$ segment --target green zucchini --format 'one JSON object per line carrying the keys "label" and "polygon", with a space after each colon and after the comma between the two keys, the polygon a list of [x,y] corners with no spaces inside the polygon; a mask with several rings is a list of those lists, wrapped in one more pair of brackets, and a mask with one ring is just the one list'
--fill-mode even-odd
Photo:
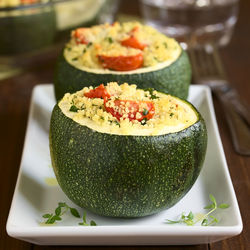
{"label": "green zucchini", "polygon": [[35,51],[44,48],[53,43],[56,33],[56,15],[53,6],[48,6],[37,8],[14,10],[10,11],[4,16],[0,17],[0,55],[9,55],[20,54]]}
{"label": "green zucchini", "polygon": [[141,88],[153,88],[159,91],[165,92],[181,98],[186,99],[188,95],[189,86],[191,81],[191,67],[187,53],[183,50],[178,59],[170,65],[160,69],[156,69],[152,70],[150,66],[146,72],[140,73],[140,69],[138,73],[128,72],[119,72],[119,73],[112,71],[107,72],[107,70],[100,73],[89,72],[78,69],[67,62],[63,54],[63,53],[59,56],[56,67],[54,79],[54,87],[56,99],[60,100],[66,92],[73,93],[89,85],[97,86],[101,83],[105,83],[114,81],[123,82],[130,82],[135,84]]}
{"label": "green zucchini", "polygon": [[156,213],[171,207],[177,203],[191,188],[199,175],[204,160],[207,143],[207,135],[205,123],[201,115],[192,104],[178,98],[174,97],[188,105],[193,111],[197,119],[193,124],[180,131],[153,136],[143,135],[124,135],[99,132],[87,126],[82,125],[65,115],[57,103],[54,108],[51,116],[50,133],[50,149],[53,168],[59,184],[67,196],[76,204],[100,215],[116,217],[139,217]]}

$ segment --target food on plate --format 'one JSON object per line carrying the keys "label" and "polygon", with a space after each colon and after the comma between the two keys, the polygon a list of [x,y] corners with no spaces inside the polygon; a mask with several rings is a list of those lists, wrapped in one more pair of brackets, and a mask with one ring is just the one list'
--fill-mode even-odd
{"label": "food on plate", "polygon": [[43,48],[51,44],[54,40],[56,32],[56,16],[54,8],[52,4],[50,4],[48,0],[11,0],[7,1],[0,1],[0,8],[8,8],[5,10],[1,10],[0,21],[0,55],[7,55],[5,56],[20,54],[35,51]]}
{"label": "food on plate", "polygon": [[189,86],[191,78],[191,69],[189,60],[187,54],[175,40],[166,36],[149,26],[143,25],[137,22],[130,22],[120,23],[116,22],[112,24],[104,24],[93,26],[89,28],[84,27],[76,29],[72,31],[70,41],[66,44],[64,49],[58,60],[54,82],[56,99],[60,100],[66,92],[73,93],[85,87],[90,83],[94,86],[98,86],[101,82],[105,83],[113,81],[124,82],[132,82],[141,88],[147,88],[152,87],[160,91],[167,92],[181,98],[187,98]]}
{"label": "food on plate", "polygon": [[116,217],[138,217],[157,213],[174,205],[189,191],[197,178],[201,169],[205,155],[207,142],[207,135],[205,123],[202,117],[192,104],[179,98],[150,89],[138,89],[136,85],[130,85],[126,83],[119,85],[115,82],[110,82],[106,86],[102,84],[95,88],[91,87],[85,87],[81,90],[73,94],[67,93],[54,107],[51,118],[50,131],[50,150],[53,168],[59,184],[67,196],[76,204],[100,215]]}

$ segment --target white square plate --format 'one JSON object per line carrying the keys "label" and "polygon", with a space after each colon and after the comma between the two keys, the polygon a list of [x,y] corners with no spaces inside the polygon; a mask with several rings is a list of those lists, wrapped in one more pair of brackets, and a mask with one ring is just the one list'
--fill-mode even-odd
{"label": "white square plate", "polygon": [[[50,159],[48,138],[50,117],[52,109],[55,103],[52,84],[39,85],[34,88],[32,97],[28,124],[22,159],[17,182],[7,224],[7,231],[10,236],[33,243],[51,245],[162,245],[201,244],[213,242],[239,234],[242,230],[242,222],[235,194],[230,177],[217,126],[212,102],[210,88],[203,86],[191,86],[190,90],[189,99],[198,109],[205,119],[208,131],[208,146],[207,153],[203,168],[199,177],[194,185],[184,198],[173,207],[155,215],[136,219],[125,219],[102,217],[87,211],[87,221],[94,220],[98,226],[83,226],[77,225],[81,220],[69,215],[64,216],[63,220],[52,226],[42,226],[41,222],[45,220],[41,217],[44,213],[53,212],[59,202],[65,201],[71,206],[76,207],[64,194],[55,181]],[[220,220],[215,226],[188,226],[180,224],[170,225],[165,223],[166,219],[174,220],[183,212],[193,211],[195,213],[204,212],[203,207],[209,203],[209,194],[213,194],[219,203],[223,202],[231,205],[228,209],[219,211],[216,215]],[[84,210],[77,207],[82,214]]]}

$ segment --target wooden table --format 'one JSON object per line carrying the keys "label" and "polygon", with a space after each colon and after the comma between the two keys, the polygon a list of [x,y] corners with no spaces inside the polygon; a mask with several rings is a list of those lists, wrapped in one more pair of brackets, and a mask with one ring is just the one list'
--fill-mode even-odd
{"label": "wooden table", "polygon": [[[19,168],[24,139],[27,122],[27,119],[32,88],[36,85],[41,83],[52,82],[55,59],[53,59],[41,66],[27,70],[18,76],[6,79],[0,82],[0,163],[0,171],[1,175],[0,188],[0,250],[28,250],[32,249],[37,250],[44,249],[48,250],[63,249],[72,249],[78,247],[61,247],[39,246],[28,243],[12,238],[7,235],[5,227]],[[213,249],[211,250],[222,249],[226,250],[250,249],[250,208],[249,204],[250,192],[250,157],[246,157],[236,154],[233,148],[228,128],[226,124],[224,116],[217,100],[213,99],[220,133],[231,176],[238,200],[244,225],[243,232],[238,236],[215,243],[211,244],[192,246],[163,246],[137,247],[133,246],[119,247],[81,247],[85,249],[99,249],[103,248],[110,249],[159,249]],[[239,18],[232,41],[227,47],[220,51],[224,65],[229,78],[244,100],[250,107],[250,29],[250,0],[242,0],[240,3],[240,13]],[[136,2],[132,1],[122,1],[121,10],[132,15],[138,13]]]}

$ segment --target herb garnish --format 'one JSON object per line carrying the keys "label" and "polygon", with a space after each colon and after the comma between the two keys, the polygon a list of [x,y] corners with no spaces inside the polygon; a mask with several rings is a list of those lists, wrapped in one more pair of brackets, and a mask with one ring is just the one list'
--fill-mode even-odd
{"label": "herb garnish", "polygon": [[150,95],[150,98],[152,99],[156,99],[160,98],[153,93],[154,92],[154,88],[146,88],[148,89],[144,89],[144,91],[148,91]]}
{"label": "herb garnish", "polygon": [[[48,224],[53,224],[57,221],[61,221],[62,219],[62,215],[64,215],[67,211],[71,211],[70,212],[74,217],[79,218],[81,217],[77,209],[69,206],[65,203],[67,202],[60,202],[59,201],[58,206],[55,210],[54,214],[52,213],[47,213],[42,216],[43,218],[48,219],[43,223]],[[95,226],[97,225],[95,221],[91,220],[89,225],[88,223],[87,225],[86,218],[86,212],[84,212],[83,215],[83,222],[79,222],[79,225],[88,226]]]}
{"label": "herb garnish", "polygon": [[147,118],[143,118],[141,121],[141,125],[146,125],[146,123],[148,119]]}
{"label": "herb garnish", "polygon": [[62,220],[61,216],[67,212],[69,209],[71,213],[74,217],[80,218],[80,215],[77,209],[73,208],[69,206],[64,202],[60,202],[59,201],[58,206],[55,210],[55,214],[51,213],[44,214],[43,217],[43,218],[48,219],[45,222],[45,224],[53,224],[57,221]]}
{"label": "herb garnish", "polygon": [[148,114],[150,112],[146,109],[144,109],[142,114],[144,115],[144,116]]}
{"label": "herb garnish", "polygon": [[114,121],[116,125],[118,125],[120,128],[120,123],[118,121]]}
{"label": "herb garnish", "polygon": [[91,46],[92,44],[92,42],[90,42],[86,45],[87,47],[87,48]]}
{"label": "herb garnish", "polygon": [[[185,223],[187,225],[192,226],[199,222],[200,222],[202,226],[209,226],[213,224],[218,223],[218,219],[210,214],[214,212],[219,208],[221,209],[225,209],[229,207],[229,204],[223,203],[222,203],[218,205],[217,204],[215,197],[211,194],[209,196],[210,200],[212,203],[204,207],[204,209],[211,209],[208,213],[204,214],[195,215],[190,211],[188,215],[185,215],[183,212],[180,219],[175,221],[167,219],[167,224]],[[195,221],[194,218],[197,217],[197,218]]]}
{"label": "herb garnish", "polygon": [[74,105],[72,105],[69,110],[69,111],[74,112],[76,112],[80,109],[78,108]]}
{"label": "herb garnish", "polygon": [[166,42],[165,41],[163,44],[165,47],[166,49],[168,46]]}
{"label": "herb garnish", "polygon": [[84,212],[83,215],[82,219],[83,217],[83,221],[77,224],[84,226],[96,226],[97,225],[95,221],[91,220],[89,225],[86,220],[86,212]]}
{"label": "herb garnish", "polygon": [[113,43],[113,39],[111,37],[107,37],[107,39],[109,43]]}
{"label": "herb garnish", "polygon": [[174,113],[171,112],[170,115],[171,119],[174,114]]}
{"label": "herb garnish", "polygon": [[71,60],[74,61],[78,60],[78,57],[76,57]]}

